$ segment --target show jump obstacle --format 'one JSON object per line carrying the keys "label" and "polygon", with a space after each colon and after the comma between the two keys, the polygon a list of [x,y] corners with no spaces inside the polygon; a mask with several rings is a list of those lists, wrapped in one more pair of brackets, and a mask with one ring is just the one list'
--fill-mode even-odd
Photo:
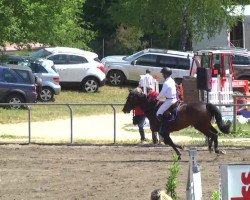
{"label": "show jump obstacle", "polygon": [[[219,166],[220,168],[220,180],[218,185],[220,193],[220,200],[250,200],[250,164],[223,164]],[[189,153],[190,157],[189,162],[189,169],[187,182],[186,193],[186,200],[202,200],[201,172],[196,158],[197,152],[197,148],[190,148]]]}

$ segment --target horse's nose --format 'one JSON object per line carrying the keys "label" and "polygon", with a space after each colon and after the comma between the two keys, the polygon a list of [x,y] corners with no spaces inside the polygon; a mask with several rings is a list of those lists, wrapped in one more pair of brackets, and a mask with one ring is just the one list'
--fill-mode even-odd
{"label": "horse's nose", "polygon": [[125,109],[125,107],[121,110],[125,113],[129,113],[129,111]]}

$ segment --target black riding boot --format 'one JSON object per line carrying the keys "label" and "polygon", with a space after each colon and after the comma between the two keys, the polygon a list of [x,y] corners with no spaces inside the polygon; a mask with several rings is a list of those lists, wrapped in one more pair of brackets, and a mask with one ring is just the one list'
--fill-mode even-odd
{"label": "black riding boot", "polygon": [[159,134],[163,137],[166,130],[166,123],[164,123],[166,119],[165,118],[163,115],[158,115],[157,117],[158,119],[161,123],[159,131]]}

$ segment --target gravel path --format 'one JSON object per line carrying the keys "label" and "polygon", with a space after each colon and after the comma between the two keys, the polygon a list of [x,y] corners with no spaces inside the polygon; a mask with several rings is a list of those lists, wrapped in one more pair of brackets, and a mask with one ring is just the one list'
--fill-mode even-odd
{"label": "gravel path", "polygon": [[[107,114],[105,115],[101,115],[78,117],[73,117],[73,126],[72,130],[73,134],[73,139],[94,140],[107,140],[114,141],[114,114]],[[39,141],[70,141],[71,137],[71,123],[70,118],[66,119],[60,119],[52,121],[34,122],[31,123],[31,140],[34,142]],[[137,126],[132,125],[132,114],[128,114],[118,113],[116,116],[116,140],[139,140],[140,138]],[[27,137],[24,139],[26,142],[29,135],[29,129],[28,122],[23,123],[11,124],[0,124],[0,136],[7,135],[18,137]],[[173,141],[178,143],[183,141],[186,142],[195,139],[188,136],[178,136],[171,134]],[[151,139],[151,134],[149,130],[148,123],[145,128],[146,130],[146,138]],[[240,141],[250,141],[249,139],[237,138],[233,140]]]}
{"label": "gravel path", "polygon": [[[106,140],[114,140],[114,114],[107,114],[105,115],[88,116],[80,117],[73,117],[73,139],[83,139]],[[52,121],[35,122],[31,122],[31,138],[44,138],[54,140],[59,140],[70,139],[71,135],[71,124],[70,119],[60,119]],[[139,140],[140,138],[137,126],[132,125],[132,114],[128,114],[118,113],[116,116],[116,140]],[[0,135],[11,135],[19,137],[25,136],[29,136],[29,129],[28,122],[26,123],[8,124],[0,124]],[[189,137],[172,136],[177,140],[190,140]],[[151,139],[151,135],[149,131],[146,131],[146,137]],[[148,125],[146,125],[145,130],[149,129]]]}

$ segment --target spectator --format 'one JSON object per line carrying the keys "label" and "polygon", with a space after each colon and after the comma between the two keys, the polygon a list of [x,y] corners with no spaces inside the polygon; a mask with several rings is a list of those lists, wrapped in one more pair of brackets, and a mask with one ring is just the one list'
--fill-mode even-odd
{"label": "spectator", "polygon": [[148,68],[146,71],[146,74],[143,76],[142,77],[139,82],[139,87],[140,87],[144,90],[145,94],[147,92],[149,88],[154,88],[155,86],[155,81],[151,74],[151,72]]}
{"label": "spectator", "polygon": [[141,140],[141,144],[145,144],[146,142],[145,134],[144,129],[145,121],[146,117],[144,113],[140,107],[138,106],[136,106],[134,110],[134,114],[135,114],[133,118],[133,124],[138,126]]}

